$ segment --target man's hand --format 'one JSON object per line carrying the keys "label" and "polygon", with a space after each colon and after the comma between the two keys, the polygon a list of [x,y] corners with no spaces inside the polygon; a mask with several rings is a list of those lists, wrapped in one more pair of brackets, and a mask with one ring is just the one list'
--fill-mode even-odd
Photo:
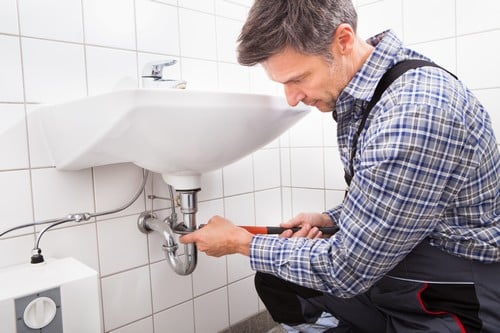
{"label": "man's hand", "polygon": [[297,237],[318,238],[322,237],[322,233],[318,229],[317,227],[327,227],[335,225],[328,215],[319,213],[300,213],[288,221],[280,224],[280,226],[284,228],[301,227],[301,229],[294,233],[290,230],[288,230],[279,235],[281,237]]}
{"label": "man's hand", "polygon": [[181,243],[196,243],[198,249],[210,256],[218,257],[229,254],[239,253],[248,256],[250,253],[250,245],[253,235],[244,229],[236,226],[226,219],[219,216],[213,216],[205,226],[189,234],[181,236],[179,239]]}

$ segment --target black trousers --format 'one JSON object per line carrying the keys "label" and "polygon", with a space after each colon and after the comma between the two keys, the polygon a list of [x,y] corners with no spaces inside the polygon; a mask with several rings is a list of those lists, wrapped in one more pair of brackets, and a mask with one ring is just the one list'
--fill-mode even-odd
{"label": "black trousers", "polygon": [[272,275],[258,272],[255,277],[255,285],[259,295],[275,321],[292,326],[305,323],[314,323],[324,311],[330,313],[339,320],[339,326],[326,332],[365,333],[419,332],[496,333],[500,332],[500,263],[485,264],[468,260],[447,254],[424,241],[393,270],[363,294],[347,299],[300,286],[283,280]]}

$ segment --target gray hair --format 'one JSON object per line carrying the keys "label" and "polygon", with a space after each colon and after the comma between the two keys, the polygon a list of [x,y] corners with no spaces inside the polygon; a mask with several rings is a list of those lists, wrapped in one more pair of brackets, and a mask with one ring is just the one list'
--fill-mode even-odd
{"label": "gray hair", "polygon": [[327,60],[331,60],[330,46],[332,38],[338,26],[343,23],[349,24],[356,32],[357,22],[357,14],[351,0],[255,0],[238,40],[238,62],[243,65],[251,66],[264,61],[288,46],[301,53],[324,56]]}

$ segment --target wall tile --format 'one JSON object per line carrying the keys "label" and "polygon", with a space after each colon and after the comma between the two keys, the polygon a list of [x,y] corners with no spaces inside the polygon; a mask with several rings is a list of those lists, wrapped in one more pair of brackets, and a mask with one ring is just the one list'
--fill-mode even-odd
{"label": "wall tile", "polygon": [[238,92],[245,93],[249,91],[249,73],[248,68],[239,65],[226,63],[219,63],[218,67],[219,73],[219,89],[223,91],[234,92]]}
{"label": "wall tile", "polygon": [[230,165],[223,168],[224,190],[224,195],[229,196],[243,193],[252,192],[254,187],[252,157],[248,156]]}
{"label": "wall tile", "polygon": [[83,0],[85,37],[87,43],[92,44],[114,47],[128,49],[135,49],[136,45],[134,17],[134,0]]}
{"label": "wall tile", "polygon": [[110,332],[111,333],[135,333],[139,332],[144,333],[153,333],[153,324],[152,317],[149,317],[131,324],[126,326]]}
{"label": "wall tile", "polygon": [[326,206],[325,204],[325,210],[328,210],[333,208],[341,204],[343,201],[345,195],[345,191],[335,190],[326,190],[325,197]]}
{"label": "wall tile", "polygon": [[321,212],[325,210],[324,200],[324,190],[314,189],[308,189],[292,188],[292,217],[302,212]]}
{"label": "wall tile", "polygon": [[222,168],[214,171],[202,174],[201,179],[201,190],[198,195],[198,200],[202,201],[220,198],[223,196],[223,189],[222,172]]}
{"label": "wall tile", "polygon": [[0,50],[2,51],[0,54],[0,73],[3,73],[0,77],[0,101],[9,102],[22,102],[24,98],[23,93],[22,71],[20,53],[20,45],[18,37],[4,36],[0,35]]}
{"label": "wall tile", "polygon": [[[426,0],[417,1],[407,0],[403,0],[404,40],[406,44],[418,43],[418,42],[448,38],[455,35],[455,0],[444,0],[440,1]],[[422,21],[425,17],[425,23]]]}
{"label": "wall tile", "polygon": [[[148,63],[153,62],[164,62],[176,59],[177,63],[171,66],[165,67],[163,70],[163,77],[170,79],[181,79],[181,63],[179,62],[180,58],[168,55],[163,55],[143,53],[138,53],[138,72],[137,76],[139,80],[139,86],[144,86],[142,79],[143,72],[145,68]],[[189,88],[192,88],[190,81],[189,84]]]}
{"label": "wall tile", "polygon": [[497,142],[500,144],[500,101],[498,97],[500,93],[500,88],[493,89],[477,90],[473,92],[484,106],[489,114],[491,119],[493,131],[494,131]]}
{"label": "wall tile", "polygon": [[248,14],[249,8],[252,2],[246,1],[248,2],[242,1],[215,0],[215,11],[217,15],[231,18],[243,21],[245,20]]}
{"label": "wall tile", "polygon": [[345,189],[346,185],[344,178],[344,169],[340,159],[340,154],[338,148],[325,148],[325,188],[330,189],[334,189],[341,190]]}
{"label": "wall tile", "polygon": [[332,115],[332,113],[323,113],[321,117],[323,122],[323,135],[324,145],[327,146],[337,146],[337,123],[333,120]]}
{"label": "wall tile", "polygon": [[152,313],[151,302],[151,294],[149,268],[145,266],[108,277],[102,279],[102,288],[103,306],[104,322],[105,332],[127,324],[142,318]]}
{"label": "wall tile", "polygon": [[178,0],[178,6],[182,8],[187,8],[208,13],[214,13],[214,1],[212,0],[202,0],[204,1],[196,0]]}
{"label": "wall tile", "polygon": [[0,160],[0,170],[29,168],[26,128],[24,105],[6,104],[0,104],[0,131],[2,139],[0,141],[0,156],[3,156]]}
{"label": "wall tile", "polygon": [[225,62],[237,63],[237,59],[236,48],[237,44],[236,42],[242,27],[242,22],[220,17],[216,17],[217,45],[218,60]]}
{"label": "wall tile", "polygon": [[282,199],[282,219],[283,221],[287,221],[293,217],[292,210],[292,192],[291,188],[287,187],[283,187],[281,191]]}
{"label": "wall tile", "polygon": [[291,168],[290,153],[290,149],[288,148],[281,148],[280,151],[281,176],[281,186],[291,186]]}
{"label": "wall tile", "polygon": [[[476,89],[496,87],[500,87],[500,67],[491,65],[496,63],[496,57],[500,50],[500,45],[491,41],[500,39],[500,30],[491,31],[457,38],[457,71],[458,77],[467,84],[469,88]],[[472,45],[482,45],[481,60],[478,62],[477,53]]]}
{"label": "wall tile", "polygon": [[194,295],[198,296],[222,287],[227,284],[227,274],[226,257],[222,257],[218,258],[210,257],[201,252],[198,255],[197,269],[193,273],[193,283]]}
{"label": "wall tile", "polygon": [[255,221],[256,225],[277,226],[282,222],[282,213],[281,192],[279,188],[274,189],[255,192],[255,197],[256,217]]}
{"label": "wall tile", "polygon": [[18,34],[18,20],[17,9],[16,4],[17,4],[16,0],[2,0],[0,3],[0,11],[1,15],[0,24],[0,32],[14,34]]}
{"label": "wall tile", "polygon": [[182,58],[182,78],[187,81],[187,85],[188,89],[203,90],[218,90],[218,72],[217,63],[213,61],[200,60],[196,59]]}
{"label": "wall tile", "polygon": [[134,88],[138,87],[137,66],[137,57],[134,52],[110,49],[99,47],[87,47],[86,52],[88,83],[88,91],[89,95],[95,95],[117,90]]}
{"label": "wall tile", "polygon": [[89,212],[94,213],[94,206],[91,169],[87,169],[69,172],[65,171],[59,171],[50,167],[49,169],[38,169],[32,170],[33,194],[33,200],[36,220],[43,220],[63,217],[71,213]]}
{"label": "wall tile", "polygon": [[260,190],[267,189],[280,186],[280,149],[263,149],[265,150],[260,150],[254,153],[254,168],[255,186],[255,190]]}
{"label": "wall tile", "polygon": [[217,60],[215,24],[215,16],[181,8],[179,9],[180,31],[180,49],[182,57],[189,57],[210,60]]}
{"label": "wall tile", "polygon": [[297,187],[322,188],[324,187],[324,171],[323,152],[323,148],[292,148],[290,156],[291,160],[291,180],[292,186]]}
{"label": "wall tile", "polygon": [[371,0],[366,0],[364,1],[358,1],[357,7],[358,17],[358,26],[357,33],[361,38],[366,39],[372,36],[388,29],[393,29],[402,39],[403,26],[401,0],[379,0],[375,1]]}
{"label": "wall tile", "polygon": [[193,303],[194,302],[190,301],[171,308],[167,310],[154,314],[154,324],[155,332],[165,332],[188,333],[194,333],[194,322]]}
{"label": "wall tile", "polygon": [[162,261],[151,265],[151,280],[153,304],[153,312],[158,312],[189,300],[193,298],[192,275],[184,276],[179,275],[174,272],[166,261]]}
{"label": "wall tile", "polygon": [[[128,203],[138,191],[143,180],[143,172],[141,168],[129,163],[123,164],[94,167],[96,206],[96,211],[101,212],[116,209]],[[98,218],[100,220],[130,214],[137,214],[143,212],[145,209],[144,197],[142,194],[132,205],[125,210],[120,212]]]}
{"label": "wall tile", "polygon": [[166,5],[156,2],[141,0],[143,1],[136,1],[137,45],[138,49],[143,51],[175,55],[179,55],[179,29],[177,9],[176,7]]}
{"label": "wall tile", "polygon": [[228,286],[229,302],[229,312],[230,324],[233,325],[258,313],[258,296],[254,287],[254,281],[253,276],[237,282]]}
{"label": "wall tile", "polygon": [[250,92],[258,94],[263,94],[280,96],[284,98],[284,93],[283,86],[279,83],[273,82],[267,75],[265,71],[262,66],[258,65],[249,68],[250,74]]}
{"label": "wall tile", "polygon": [[36,110],[41,107],[43,107],[46,105],[40,105],[36,104],[34,105],[26,105],[28,133],[30,162],[32,168],[46,167],[50,167],[55,165],[52,159],[49,147],[45,141],[45,137],[41,128],[36,120]]}
{"label": "wall tile", "polygon": [[29,36],[50,39],[77,42],[83,42],[82,4],[81,0],[21,0],[19,3],[19,10],[21,34],[24,36]]}
{"label": "wall tile", "polygon": [[[2,231],[9,228],[23,224],[29,223],[33,221],[33,214],[31,200],[31,196],[30,175],[28,170],[23,170],[19,171],[14,171],[0,172],[0,202],[2,203],[0,206],[0,216],[2,216],[2,220],[0,223]],[[22,231],[25,232],[29,230],[27,229]]]}
{"label": "wall tile", "polygon": [[107,275],[144,265],[148,263],[148,256],[147,239],[146,235],[139,231],[137,227],[138,215],[131,215],[110,220],[100,221],[97,224],[97,229],[101,275]]}
{"label": "wall tile", "polygon": [[456,38],[449,38],[441,40],[434,41],[412,45],[411,48],[417,51],[430,58],[435,62],[444,68],[456,74]]}
{"label": "wall tile", "polygon": [[49,103],[53,103],[76,99],[86,95],[86,89],[84,59],[84,53],[83,46],[64,43],[26,38],[22,38],[26,99],[28,102]]}
{"label": "wall tile", "polygon": [[[31,249],[34,247],[34,235],[27,235],[19,237],[11,238],[7,238],[0,241],[0,268],[6,267],[23,263],[29,264],[32,253]],[[2,222],[0,225],[1,233],[6,229],[6,225]],[[13,236],[17,234],[13,232],[7,235],[9,236]],[[28,230],[33,231],[33,228],[28,229],[28,228],[23,230],[25,232]]]}
{"label": "wall tile", "polygon": [[293,147],[319,147],[323,145],[323,135],[322,130],[323,126],[322,115],[319,111],[313,108],[309,114],[303,118],[295,125],[290,129],[290,145]]}
{"label": "wall tile", "polygon": [[96,227],[95,223],[87,223],[79,225],[75,225],[75,223],[69,223],[65,225],[69,227],[52,230],[44,234],[40,242],[40,246],[43,251],[43,255],[49,258],[59,258],[72,257],[85,264],[99,273],[98,245],[96,235]]}
{"label": "wall tile", "polygon": [[[482,0],[480,3],[466,0],[456,0],[457,30],[457,35],[479,32],[481,31],[500,28],[500,22],[494,13],[498,13],[500,10],[500,2],[496,0]],[[493,13],[490,15],[486,14],[488,13]]]}
{"label": "wall tile", "polygon": [[222,288],[213,292],[199,297],[194,300],[195,318],[195,326],[196,332],[215,333],[220,331],[229,326],[228,313],[227,288]]}

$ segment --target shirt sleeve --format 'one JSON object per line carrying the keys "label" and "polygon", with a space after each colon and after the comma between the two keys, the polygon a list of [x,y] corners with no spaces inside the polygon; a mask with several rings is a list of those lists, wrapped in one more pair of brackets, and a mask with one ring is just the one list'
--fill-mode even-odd
{"label": "shirt sleeve", "polygon": [[340,227],[340,231],[328,239],[284,238],[257,236],[252,239],[250,254],[252,269],[266,272],[307,287],[331,293],[341,297],[351,297],[366,290],[404,258],[414,247],[432,232],[444,208],[465,178],[467,171],[461,165],[464,152],[464,132],[448,111],[423,103],[395,105],[370,126],[357,161],[356,172],[343,206],[328,213]]}

